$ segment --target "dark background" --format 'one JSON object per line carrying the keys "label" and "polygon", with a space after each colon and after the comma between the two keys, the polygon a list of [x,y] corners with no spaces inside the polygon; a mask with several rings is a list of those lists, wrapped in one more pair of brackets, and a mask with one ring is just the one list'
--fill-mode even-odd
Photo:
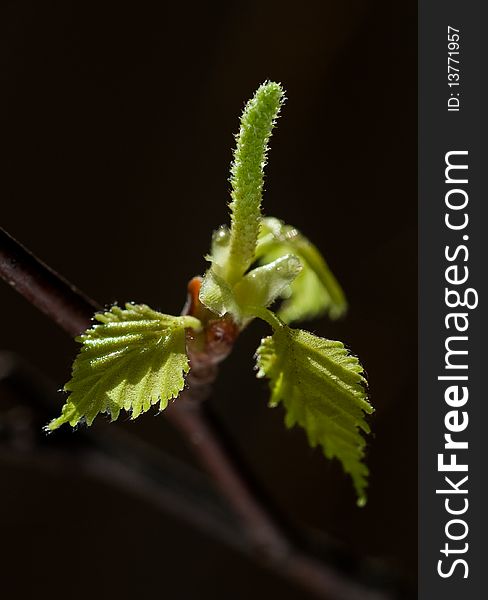
{"label": "dark background", "polygon": [[[400,571],[407,580],[415,581],[417,560],[416,237],[416,4],[410,3],[321,1],[288,5],[278,2],[142,4],[12,2],[3,5],[1,19],[1,225],[99,303],[134,300],[176,315],[182,307],[187,279],[203,272],[212,229],[227,220],[228,164],[242,104],[266,77],[282,82],[289,98],[272,143],[264,204],[265,212],[298,227],[319,246],[342,283],[351,306],[347,319],[332,324],[323,318],[308,326],[317,334],[343,341],[360,356],[369,377],[374,414],[367,459],[371,472],[368,506],[357,509],[352,486],[337,465],[309,448],[302,431],[284,429],[282,409],[267,409],[267,386],[254,378],[252,355],[266,329],[255,326],[246,331],[222,369],[212,404],[264,489],[295,525],[330,535],[352,552]],[[306,596],[208,538],[139,501],[74,472],[61,475],[3,459],[1,465],[0,522],[2,589],[10,598],[30,598],[44,590],[53,598],[111,597],[230,598],[264,597],[271,592],[291,600]],[[6,286],[0,286],[0,347],[18,352],[61,385],[66,381],[77,344]],[[183,443],[162,417],[146,416],[119,425],[187,460],[192,460]],[[102,417],[94,426],[100,430],[111,426]]]}

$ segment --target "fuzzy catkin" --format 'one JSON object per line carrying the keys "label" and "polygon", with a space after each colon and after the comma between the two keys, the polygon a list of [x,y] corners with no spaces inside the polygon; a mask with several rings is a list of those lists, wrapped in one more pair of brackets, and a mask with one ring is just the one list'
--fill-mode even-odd
{"label": "fuzzy catkin", "polygon": [[251,100],[247,103],[241,117],[240,130],[236,137],[237,143],[232,164],[230,181],[232,186],[230,207],[231,215],[231,230],[230,249],[227,278],[231,282],[239,279],[253,262],[255,249],[258,236],[261,217],[261,204],[268,144],[270,137],[284,99],[284,92],[280,84],[273,82],[265,82],[258,89]]}

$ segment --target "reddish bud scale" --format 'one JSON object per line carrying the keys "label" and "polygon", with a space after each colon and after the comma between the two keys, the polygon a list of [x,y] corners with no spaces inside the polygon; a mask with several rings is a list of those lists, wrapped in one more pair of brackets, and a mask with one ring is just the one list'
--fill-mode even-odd
{"label": "reddish bud scale", "polygon": [[216,375],[217,365],[229,355],[240,331],[238,326],[228,314],[218,318],[199,301],[199,294],[202,281],[202,277],[195,277],[188,283],[188,294],[187,301],[183,310],[183,314],[194,316],[202,322],[202,330],[198,333],[191,329],[187,330],[187,347],[191,368],[188,380],[190,384],[192,380],[198,380],[199,384],[212,382]]}

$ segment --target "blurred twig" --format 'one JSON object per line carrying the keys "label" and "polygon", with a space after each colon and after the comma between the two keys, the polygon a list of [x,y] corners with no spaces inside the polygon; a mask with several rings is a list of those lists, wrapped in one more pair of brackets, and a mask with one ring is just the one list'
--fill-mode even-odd
{"label": "blurred twig", "polygon": [[[259,500],[252,487],[240,470],[236,461],[222,442],[218,432],[206,417],[200,400],[210,393],[209,380],[199,383],[198,373],[193,372],[189,387],[165,413],[189,443],[201,464],[211,477],[239,519],[240,530],[234,532],[234,545],[280,575],[293,581],[317,597],[332,600],[385,600],[391,597],[387,592],[372,590],[348,578],[333,568],[297,549],[278,525],[272,515]],[[100,307],[30,253],[4,231],[0,229],[0,274],[3,279],[72,336],[78,335],[89,326],[93,313]],[[135,486],[153,498],[162,493],[161,487],[155,490],[139,471],[128,470],[121,462],[91,454],[84,454],[82,462],[91,473],[109,472],[113,482],[131,489]],[[185,512],[182,503],[179,514],[195,524],[197,518],[205,521],[207,527],[219,529],[221,524],[211,523],[203,512],[197,517],[194,505]],[[167,498],[162,504],[167,508],[173,503],[173,513],[178,506]]]}
{"label": "blurred twig", "polygon": [[183,520],[232,547],[242,550],[241,536],[235,534],[240,528],[238,520],[211,488],[204,476],[191,467],[116,426],[105,428],[101,432],[94,428],[82,428],[74,435],[62,431],[57,435],[45,435],[40,427],[50,420],[58,410],[59,400],[55,384],[37,369],[12,352],[0,351],[0,387],[16,402],[13,408],[2,412],[2,442],[0,456],[3,461],[24,464],[29,462],[47,470],[73,472],[72,467],[76,464],[76,472],[81,472],[100,480],[103,484],[110,483]]}

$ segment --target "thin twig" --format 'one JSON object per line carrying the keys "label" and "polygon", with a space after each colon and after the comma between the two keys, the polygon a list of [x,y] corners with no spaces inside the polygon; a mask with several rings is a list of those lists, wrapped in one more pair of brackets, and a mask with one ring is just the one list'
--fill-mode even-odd
{"label": "thin twig", "polygon": [[167,417],[178,429],[190,444],[198,461],[209,474],[222,494],[228,501],[245,525],[246,536],[262,559],[271,563],[286,560],[290,552],[290,545],[285,537],[274,523],[272,518],[258,502],[246,483],[236,469],[211,426],[204,416],[201,406],[196,406],[192,408],[179,409],[175,403],[168,412]]}
{"label": "thin twig", "polygon": [[234,462],[220,442],[218,437],[203,413],[201,406],[176,409],[176,402],[167,416],[180,431],[193,448],[195,455],[201,464],[211,476],[223,495],[229,502],[243,523],[248,542],[254,549],[254,557],[282,576],[288,577],[318,598],[333,600],[386,600],[387,594],[366,589],[315,559],[295,549],[286,536],[280,529],[272,516],[258,500],[242,474],[237,470]]}
{"label": "thin twig", "polygon": [[[210,391],[210,384],[216,373],[216,369],[212,370],[210,378],[199,380],[198,368],[194,369],[192,364],[193,375],[189,387],[167,412],[169,417],[194,449],[197,457],[239,517],[254,551],[254,557],[282,576],[294,581],[317,597],[332,600],[385,600],[389,597],[387,593],[370,590],[348,579],[340,573],[295,549],[267,511],[258,501],[232,458],[227,454],[216,433],[206,420],[200,405],[201,401]],[[0,276],[30,302],[42,311],[71,335],[77,335],[88,327],[97,305],[36,258],[4,231],[0,229]],[[202,374],[207,372],[203,367]]]}
{"label": "thin twig", "polygon": [[94,312],[100,308],[95,302],[85,295],[52,269],[38,259],[4,230],[0,227],[0,276],[10,285],[33,305],[40,310],[72,336],[74,337],[87,328]]}

